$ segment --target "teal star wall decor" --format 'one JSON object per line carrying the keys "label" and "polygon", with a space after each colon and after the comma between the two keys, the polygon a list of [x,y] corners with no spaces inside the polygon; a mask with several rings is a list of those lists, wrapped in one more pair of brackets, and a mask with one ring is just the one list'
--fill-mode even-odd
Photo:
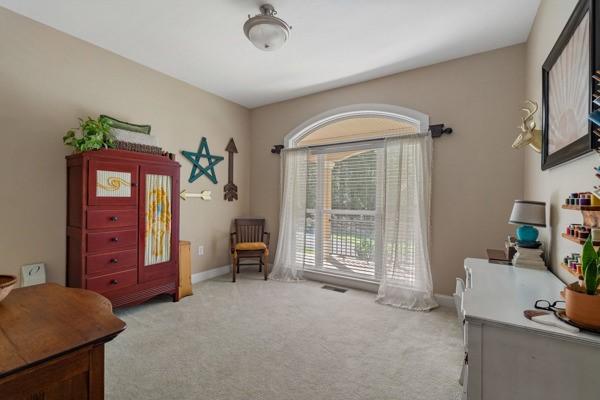
{"label": "teal star wall decor", "polygon": [[[211,155],[208,146],[206,138],[202,136],[197,153],[189,151],[181,151],[182,155],[192,163],[193,167],[189,179],[188,178],[189,183],[193,183],[195,180],[204,175],[215,184],[217,184],[217,179],[214,167],[216,165],[224,159],[224,157]],[[200,159],[205,157],[208,161],[208,165],[205,167],[200,164]]]}

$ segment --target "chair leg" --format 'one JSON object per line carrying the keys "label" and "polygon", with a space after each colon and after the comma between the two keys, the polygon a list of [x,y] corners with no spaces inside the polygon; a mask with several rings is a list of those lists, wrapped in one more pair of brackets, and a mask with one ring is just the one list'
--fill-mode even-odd
{"label": "chair leg", "polygon": [[232,253],[232,264],[231,268],[232,272],[232,282],[236,282],[236,265],[238,261],[237,262],[237,257],[235,257]]}
{"label": "chair leg", "polygon": [[259,273],[262,272],[263,262],[262,257],[263,256],[259,257]]}
{"label": "chair leg", "polygon": [[240,265],[238,260],[237,267],[237,273],[240,273]]}
{"label": "chair leg", "polygon": [[264,270],[264,279],[265,281],[268,280],[268,256],[263,254],[263,258]]}

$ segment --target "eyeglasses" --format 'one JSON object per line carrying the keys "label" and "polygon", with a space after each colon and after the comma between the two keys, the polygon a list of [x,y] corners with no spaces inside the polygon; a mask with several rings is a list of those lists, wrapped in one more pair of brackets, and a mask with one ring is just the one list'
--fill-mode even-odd
{"label": "eyeglasses", "polygon": [[[560,311],[564,310],[565,301],[556,301],[552,303],[546,300],[537,300],[534,306],[537,310],[538,309],[556,312],[556,311]],[[559,305],[563,305],[560,308]]]}

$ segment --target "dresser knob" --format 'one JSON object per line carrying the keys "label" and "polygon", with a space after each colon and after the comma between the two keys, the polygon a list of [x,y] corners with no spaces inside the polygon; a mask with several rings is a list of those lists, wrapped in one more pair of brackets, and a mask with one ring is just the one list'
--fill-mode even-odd
{"label": "dresser knob", "polygon": [[118,221],[118,216],[112,216],[111,215],[110,220],[114,222]]}
{"label": "dresser knob", "polygon": [[111,241],[116,242],[120,241],[119,240],[119,238],[118,237],[115,237],[111,238]]}
{"label": "dresser knob", "polygon": [[110,284],[115,285],[119,283],[118,280],[114,279],[113,278],[110,282]]}
{"label": "dresser knob", "polygon": [[109,261],[114,264],[118,263],[118,259],[116,258],[114,258]]}

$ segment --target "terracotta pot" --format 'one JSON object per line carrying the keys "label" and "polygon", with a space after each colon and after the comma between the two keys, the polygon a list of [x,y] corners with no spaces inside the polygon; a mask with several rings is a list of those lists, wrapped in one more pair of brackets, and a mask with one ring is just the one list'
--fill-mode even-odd
{"label": "terracotta pot", "polygon": [[17,279],[15,276],[11,275],[0,275],[0,301],[2,301],[10,292],[14,287],[16,283]]}
{"label": "terracotta pot", "polygon": [[571,284],[565,288],[566,313],[567,317],[574,322],[583,326],[587,326],[594,329],[600,329],[600,295],[589,295],[573,289]]}

